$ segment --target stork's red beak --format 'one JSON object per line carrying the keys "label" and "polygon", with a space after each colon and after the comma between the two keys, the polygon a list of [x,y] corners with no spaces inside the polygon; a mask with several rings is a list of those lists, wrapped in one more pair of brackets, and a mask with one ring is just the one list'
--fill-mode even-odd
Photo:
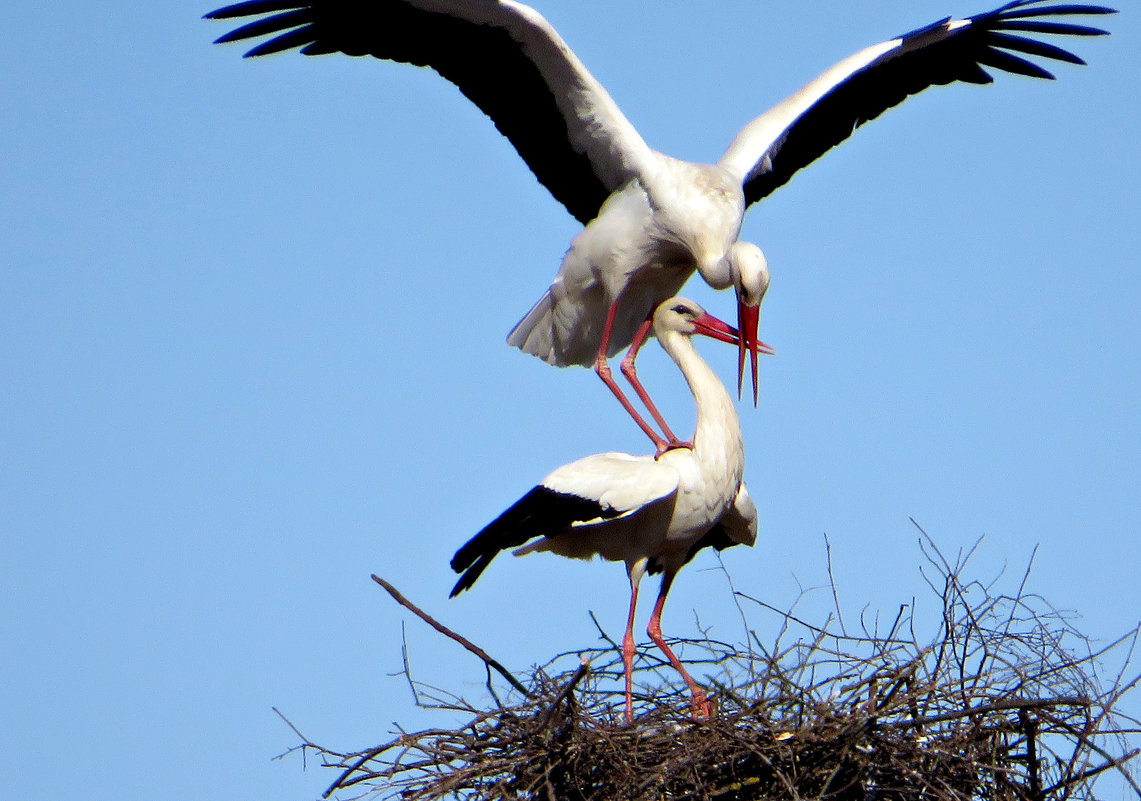
{"label": "stork's red beak", "polygon": [[756,406],[758,394],[757,363],[759,354],[773,355],[775,351],[772,347],[756,338],[759,321],[759,306],[748,307],[741,303],[739,313],[742,330],[738,330],[721,320],[707,313],[698,318],[694,322],[696,332],[731,344],[739,345],[739,396],[741,390],[746,350],[750,355],[753,373],[754,402]]}
{"label": "stork's red beak", "polygon": [[[738,308],[738,324],[741,332],[739,340],[738,389],[739,398],[742,393],[745,359],[746,351],[749,351],[750,359],[754,407],[758,402],[758,354],[757,345],[761,344],[758,337],[760,305],[747,305],[739,301]],[[767,352],[772,353],[771,347]]]}

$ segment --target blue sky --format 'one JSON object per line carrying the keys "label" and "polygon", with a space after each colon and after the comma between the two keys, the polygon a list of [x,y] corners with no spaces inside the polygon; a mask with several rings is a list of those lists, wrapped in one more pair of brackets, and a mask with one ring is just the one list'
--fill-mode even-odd
{"label": "blue sky", "polygon": [[[415,709],[399,671],[402,622],[417,678],[478,697],[482,666],[404,613],[367,579],[375,571],[519,673],[556,653],[597,643],[588,610],[619,632],[627,593],[622,567],[537,556],[496,561],[472,592],[448,602],[453,550],[554,467],[597,450],[645,451],[648,444],[589,370],[557,370],[505,346],[502,338],[548,284],[576,227],[479,111],[434,73],[367,60],[289,56],[243,62],[240,48],[210,45],[227,27],[199,19],[211,5],[14,1],[0,63],[0,433],[1,641],[0,796],[79,791],[86,798],[312,798],[334,777],[274,756],[295,743],[274,705],[314,740],[351,749],[381,741],[396,723],[409,728],[449,722]],[[724,554],[736,586],[781,608],[826,578],[825,533],[843,605],[888,614],[918,596],[918,616],[935,624],[912,517],[950,554],[984,536],[972,577],[1017,579],[1038,545],[1030,589],[1081,615],[1078,626],[1099,641],[1118,637],[1141,619],[1138,480],[1141,475],[1140,118],[1141,20],[1134,8],[1102,21],[1113,37],[1070,42],[1091,66],[1057,65],[1055,83],[1001,75],[993,86],[936,88],[871,123],[748,214],[742,236],[764,247],[774,274],[761,332],[780,354],[763,362],[760,408],[742,405],[750,487],[762,515],[758,546]],[[984,11],[986,1],[882,0],[861,3],[737,2],[580,3],[550,0],[539,5],[654,148],[688,159],[714,160],[743,123],[849,52],[942,17]],[[694,615],[728,639],[741,627],[717,560],[705,554],[679,576],[666,611],[666,634],[694,636]],[[643,377],[678,430],[691,425],[692,403],[673,367],[653,345],[642,361]],[[693,281],[685,292],[719,316],[732,315],[732,300]],[[736,364],[733,350],[710,342],[700,347],[727,380]]]}

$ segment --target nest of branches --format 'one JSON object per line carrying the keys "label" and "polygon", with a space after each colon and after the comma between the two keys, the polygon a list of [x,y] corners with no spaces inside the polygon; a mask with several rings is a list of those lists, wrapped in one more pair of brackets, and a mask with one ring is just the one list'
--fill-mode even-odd
{"label": "nest of branches", "polygon": [[[1013,595],[961,578],[969,553],[950,564],[928,543],[928,582],[943,604],[936,635],[921,643],[906,605],[883,634],[864,624],[859,635],[849,635],[838,611],[818,627],[736,592],[743,611],[750,604],[780,617],[779,632],[765,645],[753,630],[744,646],[705,640],[680,641],[688,663],[704,666],[717,709],[709,720],[694,720],[681,683],[659,663],[640,666],[637,718],[632,726],[622,722],[621,661],[617,647],[567,653],[534,671],[526,685],[468,641],[439,624],[374,576],[401,603],[478,655],[488,667],[489,708],[477,708],[458,698],[416,700],[462,713],[468,720],[459,728],[402,733],[379,746],[349,753],[327,749],[305,739],[293,751],[315,752],[338,775],[325,796],[386,799],[541,799],[548,801],[671,799],[881,801],[909,799],[1003,801],[1092,798],[1095,780],[1112,770],[1141,798],[1141,792],[1125,765],[1139,750],[1129,747],[1139,725],[1117,711],[1118,700],[1141,679],[1126,677],[1139,630],[1097,650],[1072,626],[1068,617],[1025,589],[1027,575]],[[1120,666],[1107,677],[1100,676],[1109,660]],[[512,687],[501,700],[500,677]]]}

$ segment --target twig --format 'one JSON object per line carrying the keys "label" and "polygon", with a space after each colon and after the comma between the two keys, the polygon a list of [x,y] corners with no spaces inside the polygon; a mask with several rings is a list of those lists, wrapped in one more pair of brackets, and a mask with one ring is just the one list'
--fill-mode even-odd
{"label": "twig", "polygon": [[1020,707],[1018,711],[1019,720],[1024,732],[1026,753],[1025,754],[1029,785],[1029,793],[1032,801],[1042,801],[1043,796],[1039,771],[1039,764],[1037,752],[1037,723],[1030,716],[1026,707]]}
{"label": "twig", "polygon": [[301,739],[304,745],[311,746],[315,746],[312,742],[300,732],[298,728],[275,706],[271,707],[271,708],[274,713],[285,722],[288,727]]}
{"label": "twig", "polygon": [[300,749],[302,753],[302,759],[303,769],[307,769],[307,749],[312,748],[319,753],[321,749],[300,732],[298,728],[274,705],[271,709],[297,736],[301,740],[302,745],[291,748],[282,754],[278,755],[275,759],[281,759],[288,754]]}
{"label": "twig", "polygon": [[407,681],[416,706],[423,706],[414,681],[411,674],[405,623],[402,619],[401,624],[401,649],[403,668],[403,673]]}
{"label": "twig", "polygon": [[826,558],[828,578],[835,609],[842,634],[847,635],[846,627],[843,618],[833,571],[831,553],[831,545],[827,533],[824,533],[824,538],[826,549]]}
{"label": "twig", "polygon": [[365,752],[346,769],[340,775],[325,791],[322,795],[323,798],[327,798],[335,791],[347,785],[345,780],[369,761],[379,755],[383,750],[387,750],[388,746],[381,746]]}
{"label": "twig", "polygon": [[573,691],[575,687],[590,671],[590,661],[583,656],[579,667],[565,686],[553,700],[550,704],[540,726],[540,729],[546,728],[558,707],[564,701],[570,698],[573,704]]}
{"label": "twig", "polygon": [[915,720],[894,721],[880,724],[881,729],[894,729],[915,727],[980,715],[997,711],[1048,708],[1062,706],[1088,708],[1093,705],[1090,699],[1082,697],[1056,697],[1054,698],[1032,699],[1011,698],[980,705],[970,706],[940,714],[928,716]]}
{"label": "twig", "polygon": [[601,639],[608,643],[613,649],[618,650],[619,646],[617,642],[610,637],[603,628],[592,609],[587,611],[591,619],[599,633]]}
{"label": "twig", "polygon": [[524,685],[496,660],[489,656],[485,651],[437,621],[406,598],[391,584],[373,573],[370,578],[384,589],[400,604],[415,614],[439,632],[452,639],[482,660],[487,667],[497,671],[517,690],[528,698],[533,697]]}
{"label": "twig", "polygon": [[1068,777],[1043,790],[1043,795],[1047,797],[1062,787],[1079,783],[1099,774],[1111,768],[1117,768],[1122,774],[1136,794],[1141,798],[1141,789],[1124,768],[1123,764],[1141,754],[1141,749],[1135,748],[1119,757],[1110,758],[1103,764],[1087,770],[1075,776]]}

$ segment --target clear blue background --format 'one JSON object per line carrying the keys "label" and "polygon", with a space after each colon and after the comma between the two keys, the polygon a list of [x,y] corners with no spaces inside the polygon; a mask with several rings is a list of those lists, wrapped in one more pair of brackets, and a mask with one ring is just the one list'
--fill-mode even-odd
{"label": "clear blue background", "polygon": [[[499,560],[470,594],[449,602],[451,552],[555,466],[598,450],[646,451],[648,444],[589,370],[556,370],[503,345],[504,335],[547,285],[577,227],[479,111],[430,71],[342,57],[242,60],[240,47],[209,44],[228,27],[200,20],[210,3],[12,2],[0,57],[0,644],[0,797],[307,799],[334,775],[271,758],[297,741],[270,709],[275,704],[313,740],[348,749],[379,743],[393,729],[451,723],[415,709],[400,671],[402,610],[367,579],[375,571],[517,671],[598,640],[588,610],[618,633],[627,593],[622,567],[538,557]],[[760,409],[743,404],[750,486],[763,518],[757,547],[724,554],[739,588],[780,608],[826,579],[825,533],[850,625],[862,609],[889,617],[918,595],[918,617],[934,628],[938,610],[922,582],[914,516],[950,555],[986,535],[968,577],[990,580],[1005,567],[1011,590],[1038,544],[1030,589],[1081,615],[1076,625],[1103,642],[1124,633],[1141,618],[1139,511],[1141,436],[1140,115],[1141,15],[1098,19],[1113,37],[1067,41],[1091,66],[1056,65],[1057,83],[1000,75],[995,86],[935,88],[868,125],[749,214],[742,236],[764,246],[775,274],[761,329],[780,354],[764,361]],[[878,0],[874,2],[577,2],[546,0],[539,5],[653,146],[678,157],[714,161],[741,125],[843,55],[944,16],[984,11],[986,0]],[[665,617],[667,634],[695,636],[695,611],[716,637],[738,638],[741,626],[717,561],[706,553],[680,576]],[[416,677],[478,698],[483,666],[413,619],[406,634]],[[692,424],[692,403],[672,365],[651,345],[642,374],[680,431]],[[692,282],[686,292],[722,317],[732,315],[732,299]],[[733,349],[706,342],[702,348],[727,380],[735,370]],[[831,596],[815,591],[808,600],[826,610]]]}

